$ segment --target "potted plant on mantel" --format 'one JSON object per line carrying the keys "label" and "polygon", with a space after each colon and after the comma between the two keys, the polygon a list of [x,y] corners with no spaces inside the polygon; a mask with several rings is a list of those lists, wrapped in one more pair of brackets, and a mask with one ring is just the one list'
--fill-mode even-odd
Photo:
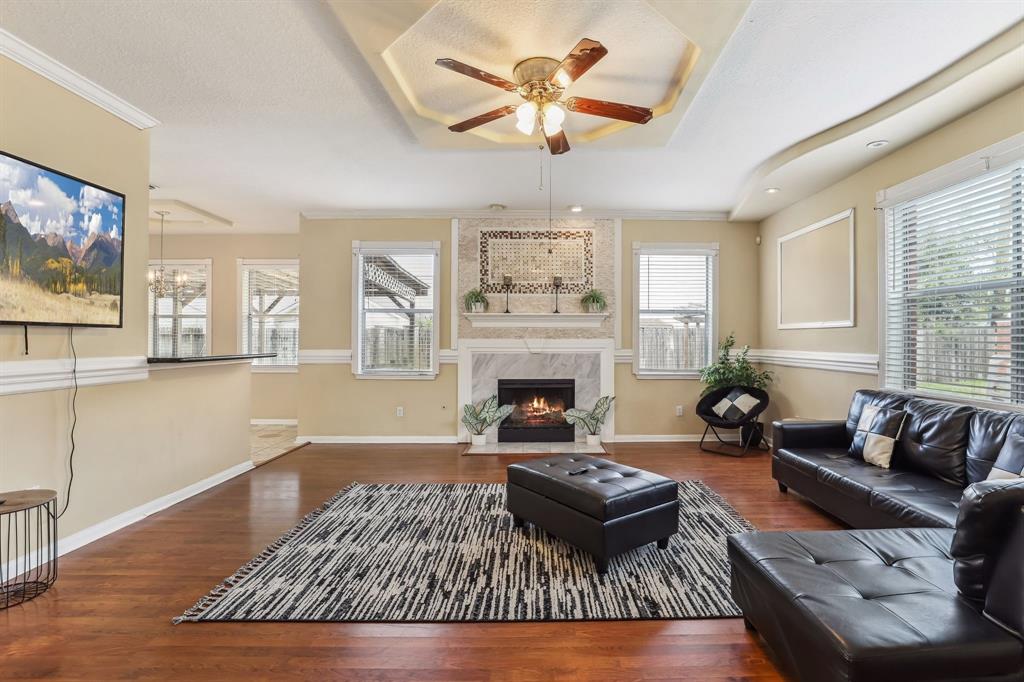
{"label": "potted plant on mantel", "polygon": [[603,396],[597,400],[592,410],[587,410],[572,408],[565,411],[564,415],[566,422],[574,426],[579,425],[587,431],[587,445],[599,445],[601,441],[600,436],[600,430],[614,400],[614,396]]}
{"label": "potted plant on mantel", "polygon": [[489,302],[486,296],[481,292],[479,288],[473,288],[466,292],[463,299],[466,312],[477,313],[483,313],[489,308]]}
{"label": "potted plant on mantel", "polygon": [[604,311],[608,305],[604,295],[600,290],[592,289],[581,297],[581,304],[584,310],[590,313],[598,313]]}
{"label": "potted plant on mantel", "polygon": [[483,401],[478,405],[468,404],[464,405],[462,421],[471,435],[471,445],[484,445],[486,441],[485,430],[495,423],[502,421],[512,413],[514,406],[510,404],[499,406],[496,394]]}
{"label": "potted plant on mantel", "polygon": [[[745,344],[734,356],[735,336],[732,332],[719,345],[717,361],[700,370],[700,379],[706,386],[701,395],[701,397],[718,388],[749,387],[765,390],[774,380],[774,374],[769,370],[759,370],[748,360],[749,346]],[[741,442],[759,442],[763,434],[763,426],[758,420],[744,425],[741,431]]]}

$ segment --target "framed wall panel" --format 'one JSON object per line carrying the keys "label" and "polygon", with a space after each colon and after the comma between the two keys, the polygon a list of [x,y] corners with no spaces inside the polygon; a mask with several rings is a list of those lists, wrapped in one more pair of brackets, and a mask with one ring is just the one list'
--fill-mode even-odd
{"label": "framed wall panel", "polygon": [[779,329],[806,329],[851,327],[855,326],[855,227],[854,208],[842,212],[780,237],[777,243],[777,304]]}

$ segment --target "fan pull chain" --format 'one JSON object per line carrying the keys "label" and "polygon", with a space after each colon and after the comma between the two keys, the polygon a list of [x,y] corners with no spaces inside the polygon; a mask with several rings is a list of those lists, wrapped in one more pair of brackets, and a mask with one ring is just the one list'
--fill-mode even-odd
{"label": "fan pull chain", "polygon": [[538,145],[539,157],[539,182],[538,191],[543,191],[544,187],[544,169],[543,164],[544,156],[543,158],[544,145]]}

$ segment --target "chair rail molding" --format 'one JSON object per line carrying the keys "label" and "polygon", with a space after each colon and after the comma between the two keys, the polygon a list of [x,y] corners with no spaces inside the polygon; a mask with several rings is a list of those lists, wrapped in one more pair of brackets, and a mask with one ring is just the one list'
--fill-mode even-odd
{"label": "chair rail molding", "polygon": [[879,371],[879,356],[875,354],[778,349],[751,349],[748,358],[757,363],[803,368],[871,375],[877,375]]}
{"label": "chair rail molding", "polygon": [[76,370],[75,363],[71,358],[63,358],[40,360],[17,360],[0,362],[0,396],[72,388],[76,382],[79,387],[84,387],[146,380],[149,376],[149,367],[146,356],[120,356],[116,357],[79,357]]}
{"label": "chair rail molding", "polygon": [[[350,364],[353,360],[353,355],[351,349],[304,349],[299,351],[298,365],[329,364]],[[439,364],[457,364],[458,358],[458,351],[450,349],[439,349]]]}

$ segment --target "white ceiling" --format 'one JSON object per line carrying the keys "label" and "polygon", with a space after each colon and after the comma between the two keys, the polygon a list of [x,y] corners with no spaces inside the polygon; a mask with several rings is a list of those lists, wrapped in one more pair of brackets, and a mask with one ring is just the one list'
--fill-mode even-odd
{"label": "white ceiling", "polygon": [[[318,1],[93,0],[2,0],[0,26],[162,121],[152,132],[152,183],[159,186],[153,197],[182,200],[235,223],[234,231],[294,231],[300,214],[367,209],[480,209],[495,201],[515,209],[546,208],[546,195],[537,191],[538,152],[501,149],[474,151],[428,150],[419,144],[334,14]],[[599,141],[554,159],[554,205],[582,204],[589,209],[727,211],[735,205],[746,182],[761,162],[795,143],[875,107],[939,71],[1024,17],[1024,4],[1017,0],[924,2],[896,0],[849,2],[809,0],[789,2],[754,0],[666,147],[605,149]]]}

